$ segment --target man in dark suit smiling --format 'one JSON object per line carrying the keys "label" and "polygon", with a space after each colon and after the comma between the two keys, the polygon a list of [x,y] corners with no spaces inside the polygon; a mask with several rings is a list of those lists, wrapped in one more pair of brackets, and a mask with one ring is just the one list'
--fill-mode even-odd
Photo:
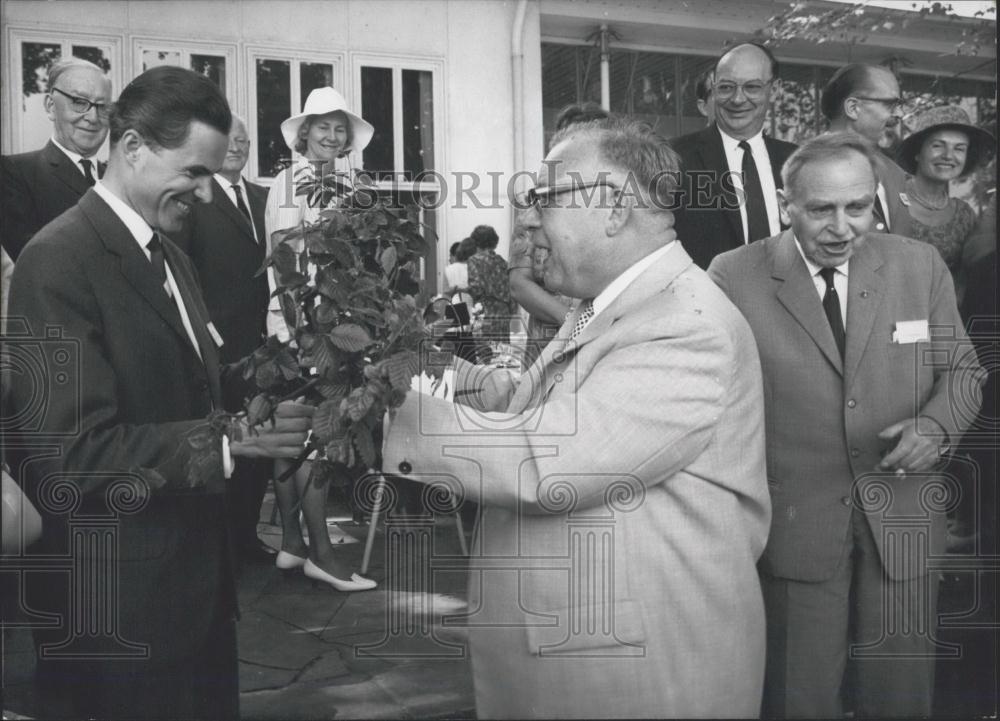
{"label": "man in dark suit smiling", "polygon": [[3,157],[0,167],[0,185],[2,189],[2,225],[0,229],[0,241],[10,257],[15,261],[28,240],[43,226],[74,205],[99,176],[100,172],[95,156],[108,135],[108,112],[111,99],[111,83],[99,67],[82,59],[71,57],[57,62],[50,68],[48,79],[49,91],[44,100],[46,112],[53,123],[53,137],[41,150]]}
{"label": "man in dark suit smiling", "polygon": [[[25,444],[11,454],[13,468],[45,517],[41,553],[72,558],[77,567],[107,569],[108,578],[91,587],[80,574],[40,573],[29,579],[29,605],[57,620],[34,633],[39,661],[39,698],[67,700],[72,706],[57,713],[72,718],[232,718],[239,715],[235,623],[236,603],[222,491],[234,457],[296,457],[311,425],[311,409],[288,403],[279,406],[275,421],[253,434],[228,431],[218,439],[205,419],[220,404],[231,375],[220,371],[217,343],[190,261],[164,234],[178,231],[196,204],[212,200],[212,174],[222,168],[232,116],[224,96],[210,80],[186,69],[164,66],[143,73],[124,89],[110,117],[111,154],[106,175],[72,208],[33,236],[15,266],[10,297],[11,314],[39,336],[53,327],[78,350],[78,362],[52,390],[36,428],[12,429],[5,441],[16,446],[18,435],[50,437],[58,452],[26,461]],[[80,517],[112,519],[115,543],[80,544],[77,531]],[[32,406],[35,389],[23,382],[10,384],[12,418]],[[54,502],[55,496],[76,499],[72,509]]]}

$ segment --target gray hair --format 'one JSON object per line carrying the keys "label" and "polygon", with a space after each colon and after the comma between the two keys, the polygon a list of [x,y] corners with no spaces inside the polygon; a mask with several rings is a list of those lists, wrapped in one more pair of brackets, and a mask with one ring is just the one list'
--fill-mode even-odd
{"label": "gray hair", "polygon": [[646,206],[661,210],[674,208],[674,192],[679,185],[680,165],[679,157],[663,137],[656,133],[648,123],[624,117],[610,117],[586,122],[574,123],[559,131],[551,138],[550,148],[569,138],[581,136],[594,140],[603,159],[627,172],[629,180],[642,195]]}
{"label": "gray hair", "polygon": [[878,176],[879,150],[865,138],[853,132],[832,132],[822,134],[805,142],[787,159],[781,170],[781,177],[785,191],[794,197],[797,187],[799,174],[805,165],[821,161],[846,158],[853,153],[859,154],[867,160],[870,166],[876,183]]}
{"label": "gray hair", "polygon": [[48,88],[51,90],[56,84],[62,75],[69,70],[75,68],[83,68],[96,71],[106,78],[106,76],[103,69],[93,63],[83,59],[71,56],[67,58],[63,58],[53,63],[48,72]]}

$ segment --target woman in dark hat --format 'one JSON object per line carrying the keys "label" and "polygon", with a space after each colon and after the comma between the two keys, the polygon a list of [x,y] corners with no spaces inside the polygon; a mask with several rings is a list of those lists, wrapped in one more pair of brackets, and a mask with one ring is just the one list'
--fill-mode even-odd
{"label": "woman in dark hat", "polygon": [[965,110],[955,106],[944,106],[927,110],[915,119],[915,131],[902,142],[897,152],[897,162],[910,176],[900,197],[909,210],[913,222],[911,237],[932,244],[938,249],[952,274],[960,298],[964,287],[963,249],[977,222],[975,211],[966,202],[949,196],[949,184],[952,180],[965,177],[990,160],[995,152],[995,140],[991,134],[971,124]]}

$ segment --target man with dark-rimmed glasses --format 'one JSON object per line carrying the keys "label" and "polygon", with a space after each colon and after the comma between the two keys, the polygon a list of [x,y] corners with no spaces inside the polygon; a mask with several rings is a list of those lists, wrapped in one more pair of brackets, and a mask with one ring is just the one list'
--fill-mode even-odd
{"label": "man with dark-rimmed glasses", "polygon": [[[829,132],[847,131],[866,138],[869,142],[882,148],[890,147],[899,129],[905,106],[896,76],[888,67],[855,63],[842,67],[829,80],[821,95],[821,111],[829,121]],[[903,170],[889,157],[879,157],[877,195],[873,230],[909,236],[911,225],[910,214],[900,198],[906,176]]]}
{"label": "man with dark-rimmed glasses", "polygon": [[29,240],[39,229],[77,203],[84,193],[100,176],[104,164],[99,165],[95,156],[108,135],[108,115],[111,98],[111,82],[100,67],[79,58],[71,57],[56,62],[49,70],[48,81],[49,91],[44,100],[45,111],[53,124],[53,138],[40,150],[4,157],[2,161],[2,225],[0,229],[0,243],[14,261]]}
{"label": "man with dark-rimmed glasses", "polygon": [[543,272],[545,288],[582,300],[524,375],[455,361],[454,402],[411,393],[388,425],[382,467],[430,485],[444,480],[461,486],[458,496],[478,503],[481,510],[470,582],[469,636],[478,718],[749,717],[758,714],[762,688],[765,628],[755,562],[763,550],[770,514],[764,462],[763,389],[755,343],[745,320],[676,241],[670,207],[679,169],[675,152],[645,124],[623,119],[606,119],[570,126],[557,134],[520,220],[535,246],[547,252]]}

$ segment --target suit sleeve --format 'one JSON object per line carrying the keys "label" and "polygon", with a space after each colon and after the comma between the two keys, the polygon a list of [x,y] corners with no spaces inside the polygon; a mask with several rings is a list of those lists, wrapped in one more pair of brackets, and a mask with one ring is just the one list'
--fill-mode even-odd
{"label": "suit sleeve", "polygon": [[116,371],[104,349],[103,336],[120,331],[107,326],[82,263],[71,254],[51,252],[49,247],[38,245],[24,252],[14,270],[10,301],[12,315],[25,318],[32,337],[46,338],[48,328],[58,333],[60,341],[20,344],[31,359],[23,367],[51,368],[49,355],[65,345],[78,355],[78,365],[69,364],[65,380],[53,373],[34,378],[25,373],[10,375],[11,406],[17,412],[36,407],[40,398],[44,403],[36,423],[25,436],[29,439],[35,435],[58,446],[58,455],[30,465],[25,469],[29,479],[36,484],[53,474],[65,474],[86,494],[98,493],[124,473],[140,475],[152,490],[162,493],[189,493],[210,483],[204,479],[222,479],[221,447],[213,453],[195,454],[195,448],[205,447],[210,438],[206,419],[159,423],[128,423],[119,415]]}
{"label": "suit sleeve", "polygon": [[694,462],[708,446],[722,411],[723,383],[736,365],[734,345],[724,329],[701,322],[676,320],[667,331],[614,348],[596,364],[576,392],[564,392],[518,415],[502,412],[478,414],[442,400],[413,394],[405,401],[391,427],[383,450],[387,468],[432,478],[449,477],[462,484],[467,499],[535,514],[552,513],[564,493],[572,494],[577,509],[599,506],[618,484],[650,486],[664,481]]}
{"label": "suit sleeve", "polygon": [[16,261],[23,248],[38,229],[33,220],[37,215],[33,199],[20,166],[7,156],[0,159],[0,212],[0,243],[12,260]]}
{"label": "suit sleeve", "polygon": [[[934,419],[948,435],[948,442],[955,446],[975,419],[982,402],[982,388],[987,374],[980,365],[972,343],[968,339],[957,305],[952,276],[938,253],[930,248],[931,278],[930,324],[932,335],[931,351],[925,355],[926,362],[936,362],[934,385],[930,396],[920,409],[919,414]],[[940,339],[934,340],[935,331],[942,334]]]}

